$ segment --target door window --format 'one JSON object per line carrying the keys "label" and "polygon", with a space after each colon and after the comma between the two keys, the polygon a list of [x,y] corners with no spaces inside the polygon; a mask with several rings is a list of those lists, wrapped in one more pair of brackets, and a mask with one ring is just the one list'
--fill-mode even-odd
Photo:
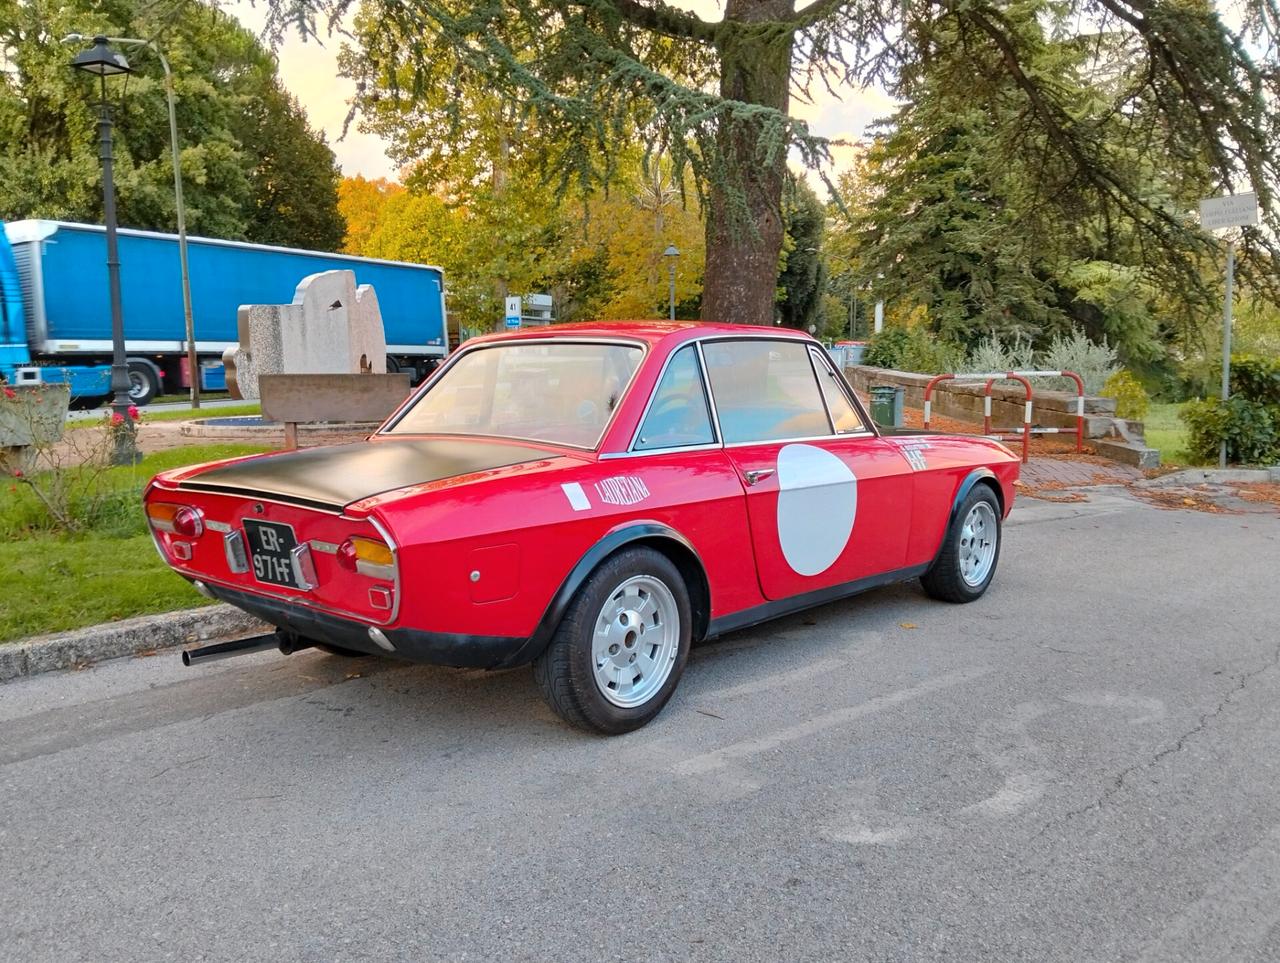
{"label": "door window", "polygon": [[724,442],[761,442],[828,435],[832,434],[831,423],[804,343],[753,339],[738,341],[717,341],[705,343],[703,348],[707,371]]}
{"label": "door window", "polygon": [[715,443],[715,438],[695,346],[689,345],[678,350],[668,365],[653,395],[651,403],[636,439],[634,450],[654,450]]}
{"label": "door window", "polygon": [[818,373],[818,380],[836,432],[842,434],[862,431],[865,427],[862,419],[845,393],[838,375],[816,350],[810,350],[815,369]]}

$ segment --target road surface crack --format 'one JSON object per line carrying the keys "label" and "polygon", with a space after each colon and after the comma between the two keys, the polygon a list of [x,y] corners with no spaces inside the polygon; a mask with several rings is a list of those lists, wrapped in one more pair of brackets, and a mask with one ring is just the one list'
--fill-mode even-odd
{"label": "road surface crack", "polygon": [[1189,742],[1202,732],[1239,697],[1256,677],[1280,665],[1280,644],[1264,664],[1237,677],[1235,685],[1225,693],[1213,709],[1201,714],[1196,724],[1178,737],[1173,743],[1162,748],[1146,760],[1127,767],[1111,779],[1110,783],[1101,794],[1087,804],[1067,812],[1057,820],[1045,825],[1036,836],[1043,836],[1054,824],[1062,824],[1100,809],[1126,787],[1131,777],[1156,767],[1167,757],[1183,751]]}

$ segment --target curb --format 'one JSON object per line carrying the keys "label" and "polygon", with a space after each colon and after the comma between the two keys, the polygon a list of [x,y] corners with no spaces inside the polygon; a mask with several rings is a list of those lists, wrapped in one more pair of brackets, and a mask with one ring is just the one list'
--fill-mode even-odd
{"label": "curb", "polygon": [[216,604],[195,609],[140,617],[96,626],[61,634],[41,636],[9,644],[0,644],[0,682],[119,657],[128,656],[225,636],[247,635],[266,632],[272,627],[228,604]]}
{"label": "curb", "polygon": [[1236,482],[1255,483],[1280,482],[1280,466],[1258,469],[1217,469],[1185,469],[1135,483],[1140,487],[1174,487],[1198,484],[1219,484]]}

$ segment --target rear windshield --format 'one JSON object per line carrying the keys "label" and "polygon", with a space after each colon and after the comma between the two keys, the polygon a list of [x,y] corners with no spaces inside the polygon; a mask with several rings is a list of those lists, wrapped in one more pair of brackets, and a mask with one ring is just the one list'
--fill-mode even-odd
{"label": "rear windshield", "polygon": [[387,430],[392,434],[459,434],[523,439],[594,449],[641,361],[643,351],[639,346],[607,343],[514,342],[473,349],[452,363],[439,380]]}

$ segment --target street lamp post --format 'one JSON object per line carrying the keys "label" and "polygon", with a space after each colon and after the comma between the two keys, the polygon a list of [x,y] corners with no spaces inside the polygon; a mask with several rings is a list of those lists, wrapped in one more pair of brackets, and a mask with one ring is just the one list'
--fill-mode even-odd
{"label": "street lamp post", "polygon": [[664,258],[668,259],[669,283],[669,319],[675,322],[676,314],[675,285],[676,263],[681,252],[673,245],[668,245],[663,254]]}
{"label": "street lamp post", "polygon": [[108,47],[106,36],[96,36],[93,47],[76,55],[70,66],[98,76],[100,83],[99,142],[103,179],[104,213],[107,247],[107,263],[112,329],[113,355],[111,381],[115,445],[111,461],[117,465],[133,465],[141,459],[136,446],[135,424],[130,414],[130,381],[126,364],[120,282],[112,146],[112,120],[106,85],[107,77],[132,72],[124,55]]}
{"label": "street lamp post", "polygon": [[[164,73],[174,181],[174,188],[186,340],[191,405],[195,410],[200,407],[200,379],[195,344],[192,300],[191,296],[183,187],[180,164],[180,155],[176,117],[174,80],[168,60],[154,41],[124,37],[106,37],[106,42],[120,45],[148,47],[156,54]],[[73,33],[64,38],[64,42],[82,41],[83,35]]]}

